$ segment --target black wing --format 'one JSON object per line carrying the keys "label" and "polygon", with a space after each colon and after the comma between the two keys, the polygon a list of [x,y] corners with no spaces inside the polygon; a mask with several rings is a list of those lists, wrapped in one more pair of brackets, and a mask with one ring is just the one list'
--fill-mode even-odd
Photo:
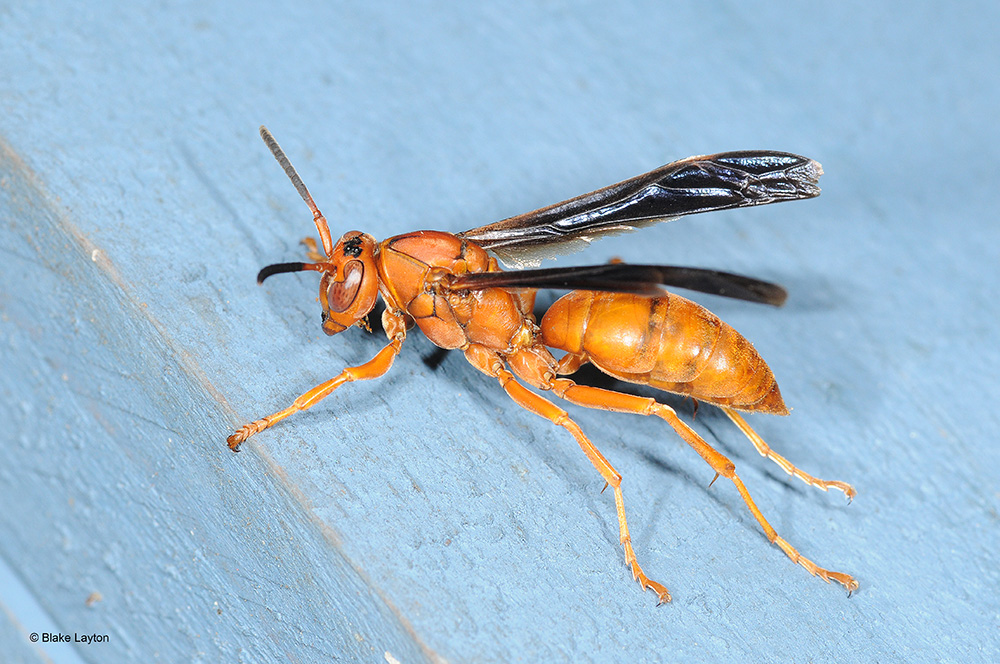
{"label": "black wing", "polygon": [[537,265],[541,258],[579,250],[592,240],[607,235],[630,231],[651,224],[674,219],[682,215],[815,197],[821,193],[817,182],[823,170],[818,162],[794,154],[765,151],[739,151],[684,159],[620,183],[544,208],[464,232],[459,235],[498,255],[505,263],[516,267]]}
{"label": "black wing", "polygon": [[610,263],[602,265],[525,270],[472,273],[456,277],[447,283],[450,290],[479,290],[487,288],[543,288],[567,290],[590,290],[655,295],[664,293],[660,286],[664,285],[754,302],[781,306],[787,298],[787,292],[779,285],[736,274],[699,268],[653,265],[634,265],[622,263]]}

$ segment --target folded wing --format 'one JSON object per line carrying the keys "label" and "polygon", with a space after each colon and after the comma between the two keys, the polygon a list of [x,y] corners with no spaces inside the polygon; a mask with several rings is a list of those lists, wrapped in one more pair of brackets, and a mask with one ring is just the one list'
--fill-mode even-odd
{"label": "folded wing", "polygon": [[642,175],[554,205],[458,234],[495,253],[505,264],[517,267],[536,265],[544,258],[581,249],[594,239],[633,230],[656,223],[675,219],[682,215],[815,197],[821,193],[817,182],[823,170],[818,162],[793,154],[768,151],[739,151],[683,159]]}

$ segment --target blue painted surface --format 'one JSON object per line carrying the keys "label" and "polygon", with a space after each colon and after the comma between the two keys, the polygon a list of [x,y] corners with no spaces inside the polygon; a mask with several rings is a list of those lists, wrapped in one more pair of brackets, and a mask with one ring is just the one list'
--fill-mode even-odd
{"label": "blue painted surface", "polygon": [[[0,9],[0,148],[2,433],[0,554],[63,632],[109,633],[108,645],[76,647],[82,660],[387,661],[605,661],[993,661],[1000,655],[996,382],[1000,229],[996,225],[1000,48],[993,35],[999,12],[993,4],[830,4],[798,9],[698,3],[613,9],[597,2],[458,8],[428,4],[386,8],[308,3],[288,8],[200,3],[81,10],[31,4]],[[431,344],[413,334],[392,373],[377,383],[347,386],[314,410],[252,440],[238,457],[223,446],[231,427],[284,406],[300,392],[375,353],[383,342],[355,331],[330,340],[320,332],[313,274],[252,284],[265,263],[298,259],[310,217],[255,134],[261,122],[272,128],[337,230],[359,228],[381,237],[420,227],[458,231],[566,198],[690,154],[763,147],[804,153],[824,162],[824,196],[814,201],[693,218],[596,245],[577,259],[693,264],[753,274],[789,285],[791,300],[782,311],[700,297],[753,341],[779,377],[792,417],[751,419],[767,441],[810,473],[854,483],[860,495],[852,505],[794,482],[755,453],[720,414],[701,409],[695,428],[730,457],[775,529],[817,562],[857,575],[862,589],[850,599],[796,567],[766,541],[731,485],[706,487],[712,472],[660,422],[570,409],[622,475],[637,553],[650,576],[667,584],[676,600],[661,609],[631,581],[618,545],[613,500],[568,435],[512,405],[497,386],[453,354],[434,372],[421,361]]]}
{"label": "blue painted surface", "polygon": [[61,664],[82,664],[83,660],[78,654],[73,643],[54,640],[52,635],[62,636],[63,632],[56,621],[40,606],[32,592],[26,588],[17,575],[4,559],[0,558],[0,588],[2,592],[2,602],[0,606],[0,640],[5,664],[57,662]]}

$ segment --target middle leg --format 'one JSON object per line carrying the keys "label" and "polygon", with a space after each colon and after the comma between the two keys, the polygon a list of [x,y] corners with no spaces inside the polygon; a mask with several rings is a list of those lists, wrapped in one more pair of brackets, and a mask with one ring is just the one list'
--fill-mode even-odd
{"label": "middle leg", "polygon": [[622,477],[594,445],[582,430],[565,412],[550,401],[532,392],[518,382],[504,364],[500,356],[484,347],[472,345],[466,351],[466,356],[470,363],[484,373],[496,377],[507,394],[520,406],[564,428],[572,434],[585,454],[604,479],[607,485],[613,488],[620,533],[620,541],[625,553],[626,563],[630,566],[634,579],[639,582],[643,590],[651,589],[657,594],[660,604],[671,601],[671,597],[666,587],[648,578],[639,565],[633,547],[626,519],[621,483]]}

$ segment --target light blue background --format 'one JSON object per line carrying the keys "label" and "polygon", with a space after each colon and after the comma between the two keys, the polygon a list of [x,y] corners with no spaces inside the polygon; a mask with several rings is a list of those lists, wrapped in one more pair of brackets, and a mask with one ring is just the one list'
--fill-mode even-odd
{"label": "light blue background", "polygon": [[[340,4],[314,2],[284,7],[238,3],[135,3],[116,9],[56,3],[12,3],[0,9],[0,342],[1,378],[0,555],[36,605],[4,583],[0,649],[18,661],[42,661],[25,635],[33,630],[109,634],[109,644],[75,647],[81,661],[388,661],[623,661],[969,662],[1000,658],[998,424],[1000,232],[996,223],[1000,54],[996,3],[666,3]],[[723,416],[702,407],[694,427],[728,455],[777,531],[820,564],[857,575],[862,589],[852,597],[811,577],[769,545],[732,486],[720,481],[662,422],[571,408],[572,414],[621,472],[637,552],[649,575],[670,587],[675,602],[661,608],[631,580],[620,550],[612,496],[567,434],[517,407],[455,353],[434,372],[421,361],[433,347],[413,333],[392,373],[377,383],[347,386],[315,409],[253,439],[237,457],[223,443],[233,426],[283,407],[304,390],[373,355],[384,341],[353,331],[331,340],[320,331],[315,275],[277,277],[258,289],[253,276],[264,263],[298,260],[311,217],[256,135],[261,122],[275,132],[338,233],[357,227],[381,238],[422,227],[458,231],[567,198],[692,154],[759,147],[798,152],[824,163],[823,196],[813,201],[694,217],[596,246],[561,263],[623,259],[722,268],[784,283],[792,295],[781,311],[707,297],[698,298],[751,339],[769,362],[794,413],[788,418],[751,418],[772,446],[811,473],[852,482],[860,493],[853,505],[800,484],[759,456]]]}

